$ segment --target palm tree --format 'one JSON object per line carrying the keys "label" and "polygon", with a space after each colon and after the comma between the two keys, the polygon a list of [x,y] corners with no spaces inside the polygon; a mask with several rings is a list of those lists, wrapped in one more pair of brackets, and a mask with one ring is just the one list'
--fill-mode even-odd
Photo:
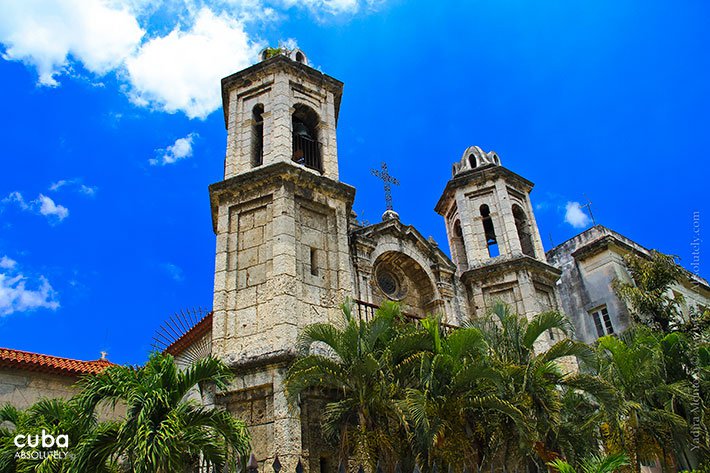
{"label": "palm tree", "polygon": [[505,382],[500,396],[508,401],[525,414],[526,429],[522,429],[509,419],[502,419],[496,436],[502,440],[498,453],[498,460],[508,469],[530,462],[537,463],[538,458],[546,462],[558,456],[561,442],[561,429],[563,425],[563,388],[579,390],[593,396],[599,402],[614,402],[613,388],[599,378],[562,367],[571,356],[591,363],[594,353],[587,345],[567,338],[561,338],[545,350],[542,336],[551,333],[568,333],[572,330],[565,316],[557,312],[545,312],[528,319],[512,312],[506,304],[497,301],[488,316],[471,321],[470,325],[479,328],[490,350],[489,356],[493,367],[501,373],[501,377]]}
{"label": "palm tree", "polygon": [[573,464],[579,463],[582,459],[599,453],[601,441],[599,410],[600,406],[598,401],[588,393],[575,389],[564,387],[562,391],[562,397],[561,422],[550,443],[556,445],[558,450]]}
{"label": "palm tree", "polygon": [[239,460],[249,452],[249,436],[245,424],[223,409],[205,407],[193,400],[188,399],[188,395],[196,391],[200,393],[211,384],[224,389],[233,375],[223,363],[211,356],[200,360],[183,370],[178,369],[171,355],[153,354],[144,367],[112,366],[101,373],[84,379],[81,383],[82,390],[78,397],[78,404],[84,412],[94,412],[100,403],[124,404],[126,408],[126,420],[99,424],[90,439],[78,447],[72,471],[80,472],[93,471],[93,466],[113,459],[134,473],[163,473],[182,472],[200,463],[204,471],[221,471],[227,466],[235,468]]}
{"label": "palm tree", "polygon": [[[392,368],[389,364],[392,359],[408,352],[407,346],[419,343],[411,337],[402,337],[407,329],[399,329],[401,315],[397,304],[384,303],[369,322],[353,315],[349,301],[341,306],[344,319],[341,326],[325,323],[312,324],[304,329],[299,339],[299,356],[289,369],[286,379],[286,385],[289,401],[293,406],[300,402],[301,397],[316,389],[332,395],[333,401],[327,403],[321,420],[325,438],[339,444],[341,458],[353,455],[361,464],[373,466],[377,458],[396,460],[404,444],[397,422],[397,414],[394,408],[397,386],[391,379]],[[398,347],[391,346],[396,342]]]}
{"label": "palm tree", "polygon": [[615,410],[602,410],[604,417],[604,431],[607,447],[613,450],[623,449],[630,453],[633,471],[640,471],[641,462],[659,459],[665,471],[669,469],[669,463],[677,463],[673,453],[674,448],[689,444],[690,438],[687,420],[678,413],[681,405],[688,406],[692,399],[692,387],[687,378],[678,377],[668,371],[669,362],[664,353],[675,334],[663,335],[642,327],[637,327],[627,331],[619,337],[608,336],[600,338],[597,345],[600,375],[617,388],[620,394],[621,404]]}
{"label": "palm tree", "polygon": [[[629,457],[622,453],[608,455],[591,455],[582,460],[579,465],[581,473],[613,473],[626,466],[629,465]],[[561,459],[557,459],[546,464],[560,473],[577,473],[572,465],[566,461]]]}
{"label": "palm tree", "polygon": [[424,336],[424,341],[419,350],[395,365],[398,379],[410,381],[401,384],[411,384],[404,391],[404,398],[396,403],[403,416],[402,420],[418,462],[427,467],[435,465],[465,465],[472,469],[480,469],[490,456],[488,432],[490,419],[504,417],[524,429],[523,414],[509,402],[499,397],[503,381],[499,372],[493,369],[487,359],[488,347],[479,329],[472,327],[455,329],[447,333],[442,329],[439,318],[430,317],[421,321],[418,332]]}
{"label": "palm tree", "polygon": [[[21,472],[35,472],[60,473],[72,471],[72,457],[65,455],[72,453],[91,438],[99,425],[93,415],[84,415],[75,401],[59,399],[42,399],[25,410],[20,410],[8,404],[0,408],[0,424],[6,423],[6,427],[0,427],[0,473]],[[42,446],[17,448],[13,441],[18,432],[26,436],[41,435],[43,431],[57,438],[61,435],[66,435],[70,444],[67,449],[58,447],[43,448]],[[93,464],[91,470],[98,473],[116,471],[116,465],[109,462]],[[56,457],[48,453],[56,450]],[[40,454],[33,456],[35,452]]]}
{"label": "palm tree", "polygon": [[686,277],[682,268],[677,262],[677,257],[664,254],[652,249],[649,257],[643,257],[630,253],[624,257],[624,262],[631,275],[633,282],[628,282],[618,279],[614,280],[613,287],[618,296],[627,303],[632,318],[635,323],[644,325],[666,333],[670,332],[672,328],[683,323],[681,305],[684,301],[683,297],[679,294],[674,293],[672,297],[669,295],[671,287]]}

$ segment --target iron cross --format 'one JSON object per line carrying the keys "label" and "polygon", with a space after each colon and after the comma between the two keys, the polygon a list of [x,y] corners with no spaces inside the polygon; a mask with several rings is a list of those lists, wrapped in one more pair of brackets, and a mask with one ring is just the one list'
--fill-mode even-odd
{"label": "iron cross", "polygon": [[389,174],[386,162],[382,162],[381,166],[381,170],[373,169],[371,171],[373,175],[379,178],[384,182],[384,186],[386,205],[387,210],[393,210],[391,190],[391,185],[399,185],[399,181],[395,178]]}

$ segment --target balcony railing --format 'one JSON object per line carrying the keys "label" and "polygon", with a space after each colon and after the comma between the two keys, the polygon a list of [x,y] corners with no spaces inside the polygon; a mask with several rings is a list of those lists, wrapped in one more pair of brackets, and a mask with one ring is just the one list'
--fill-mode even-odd
{"label": "balcony railing", "polygon": [[323,172],[322,163],[321,143],[301,135],[293,134],[293,161],[315,170],[321,173]]}
{"label": "balcony railing", "polygon": [[[355,311],[360,319],[366,321],[371,321],[379,307],[378,305],[359,300],[354,300],[355,308],[354,306]],[[417,324],[426,317],[406,312],[402,312],[402,315],[410,322]],[[441,325],[444,331],[448,333],[457,328],[456,326],[448,324],[442,322]]]}

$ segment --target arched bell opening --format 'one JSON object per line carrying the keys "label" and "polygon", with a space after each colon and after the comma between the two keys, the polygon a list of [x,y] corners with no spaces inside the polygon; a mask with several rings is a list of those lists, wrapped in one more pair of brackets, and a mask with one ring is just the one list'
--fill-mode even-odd
{"label": "arched bell opening", "polygon": [[454,261],[457,267],[462,272],[468,269],[468,263],[466,249],[461,223],[459,219],[456,219],[452,228],[452,249]]}
{"label": "arched bell opening", "polygon": [[512,208],[516,228],[521,247],[522,253],[528,256],[535,257],[535,253],[532,235],[532,231],[527,216],[523,210],[519,205],[514,204]]}
{"label": "arched bell opening", "polygon": [[486,244],[489,255],[491,258],[499,256],[500,252],[493,222],[490,214],[490,210],[487,204],[481,205],[479,210],[481,215]]}
{"label": "arched bell opening", "polygon": [[318,129],[320,121],[318,114],[308,106],[301,104],[296,104],[292,115],[293,161],[322,173],[321,144],[319,141],[319,136]]}
{"label": "arched bell opening", "polygon": [[256,167],[262,165],[263,161],[264,145],[264,124],[263,122],[264,104],[256,104],[252,110],[251,142],[251,161],[252,167]]}

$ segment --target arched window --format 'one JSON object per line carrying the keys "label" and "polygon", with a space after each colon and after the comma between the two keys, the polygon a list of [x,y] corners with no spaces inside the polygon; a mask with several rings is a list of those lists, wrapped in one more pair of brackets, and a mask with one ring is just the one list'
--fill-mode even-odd
{"label": "arched window", "polygon": [[453,225],[452,244],[454,254],[453,256],[456,264],[460,271],[464,271],[468,269],[466,250],[460,220],[457,219]]}
{"label": "arched window", "polygon": [[305,61],[305,56],[300,52],[301,51],[297,52],[295,56],[295,60],[300,63],[304,63]]}
{"label": "arched window", "polygon": [[475,169],[477,166],[476,158],[474,154],[470,154],[468,158],[471,169]]}
{"label": "arched window", "polygon": [[490,210],[488,205],[484,204],[479,209],[481,214],[486,243],[490,258],[493,257],[499,256],[499,251],[498,244],[492,219],[490,215]]}
{"label": "arched window", "polygon": [[525,213],[519,205],[514,204],[512,209],[518,236],[523,254],[533,257],[535,257],[535,254],[531,231],[529,222]]}
{"label": "arched window", "polygon": [[295,104],[292,119],[293,151],[292,160],[309,168],[322,172],[321,153],[321,145],[318,139],[318,130],[319,118],[317,113],[309,107],[301,104]]}
{"label": "arched window", "polygon": [[260,166],[263,162],[263,117],[264,107],[262,104],[258,104],[253,107],[252,114],[252,133],[251,142],[252,146],[251,153],[251,161],[253,167]]}

